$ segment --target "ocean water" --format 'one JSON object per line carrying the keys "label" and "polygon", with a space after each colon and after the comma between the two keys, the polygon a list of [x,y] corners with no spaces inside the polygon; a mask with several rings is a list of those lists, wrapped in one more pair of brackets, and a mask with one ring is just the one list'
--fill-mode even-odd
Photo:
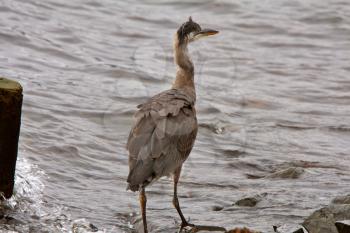
{"label": "ocean water", "polygon": [[[313,211],[329,203],[334,197],[350,192],[350,78],[350,3],[342,0],[278,1],[274,0],[254,1],[205,0],[173,1],[49,0],[1,0],[0,5],[0,76],[18,80],[24,87],[24,99],[18,163],[16,174],[15,195],[9,200],[0,204],[0,232],[40,233],[47,232],[137,232],[140,219],[137,193],[125,192],[128,169],[128,157],[125,145],[136,106],[147,98],[170,87],[175,75],[172,53],[172,41],[174,32],[190,16],[203,27],[208,27],[221,31],[218,35],[189,45],[196,72],[197,108],[200,127],[195,147],[185,164],[179,186],[179,195],[184,214],[194,223],[219,225],[230,228],[246,226],[264,232],[271,231],[273,225],[298,224]],[[170,179],[165,178],[148,188],[148,220],[152,232],[175,232],[180,221],[172,204],[172,185]],[[273,173],[291,167],[300,167],[305,172],[295,179],[279,179],[268,177]],[[263,198],[255,207],[240,207],[232,204],[240,199],[257,195]]]}

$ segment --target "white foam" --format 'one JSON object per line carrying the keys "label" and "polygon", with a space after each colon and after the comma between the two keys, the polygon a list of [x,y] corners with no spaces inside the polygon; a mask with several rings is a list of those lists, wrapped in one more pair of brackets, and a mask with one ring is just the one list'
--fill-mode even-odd
{"label": "white foam", "polygon": [[15,180],[14,193],[12,197],[4,203],[9,207],[13,209],[17,208],[26,211],[30,210],[35,214],[40,216],[41,211],[42,197],[43,193],[44,185],[42,181],[42,177],[46,174],[35,165],[30,164],[27,159],[20,157],[17,162]]}

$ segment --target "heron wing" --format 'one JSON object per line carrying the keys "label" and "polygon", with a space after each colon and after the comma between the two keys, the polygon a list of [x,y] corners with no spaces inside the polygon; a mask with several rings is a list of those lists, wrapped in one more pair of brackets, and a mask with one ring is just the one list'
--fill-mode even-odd
{"label": "heron wing", "polygon": [[134,114],[135,122],[130,132],[127,144],[127,148],[129,152],[129,162],[130,172],[128,178],[129,185],[131,189],[138,189],[139,184],[144,184],[149,182],[154,178],[170,173],[182,163],[186,159],[192,148],[197,132],[197,122],[193,99],[181,90],[171,89],[155,96],[145,103],[138,106],[139,110]]}

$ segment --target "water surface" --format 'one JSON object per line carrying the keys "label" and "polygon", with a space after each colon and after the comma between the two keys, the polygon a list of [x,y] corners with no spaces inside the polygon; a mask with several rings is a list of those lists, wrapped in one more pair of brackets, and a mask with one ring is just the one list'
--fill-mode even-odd
{"label": "water surface", "polygon": [[[350,178],[350,91],[350,2],[339,0],[315,1],[250,1],[209,0],[205,1],[103,1],[3,0],[0,4],[0,75],[20,81],[24,88],[24,98],[19,157],[16,179],[16,195],[0,208],[5,214],[0,221],[0,232],[72,232],[72,226],[92,224],[104,232],[133,232],[135,221],[139,220],[137,194],[125,192],[128,169],[125,145],[135,106],[149,97],[171,86],[175,71],[172,59],[172,40],[174,32],[190,15],[203,26],[220,30],[220,35],[192,44],[190,49],[196,68],[197,106],[200,129],[194,149],[184,167],[179,188],[180,199],[184,213],[194,223],[206,224],[213,223],[229,228],[246,226],[265,232],[271,231],[273,225],[299,223],[314,210],[323,206],[336,196],[350,192],[349,184]],[[148,189],[148,216],[152,232],[175,232],[179,219],[171,204],[173,187],[167,178]],[[292,166],[305,168],[305,172],[297,179],[272,179],[263,177]],[[238,207],[231,204],[244,197],[255,195],[264,197],[256,207]]]}

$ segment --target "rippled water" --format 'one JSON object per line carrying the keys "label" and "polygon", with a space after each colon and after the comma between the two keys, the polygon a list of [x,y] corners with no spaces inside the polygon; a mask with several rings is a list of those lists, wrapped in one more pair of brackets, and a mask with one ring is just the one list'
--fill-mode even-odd
{"label": "rippled water", "polygon": [[[20,81],[24,88],[24,98],[19,159],[16,178],[16,195],[9,201],[1,204],[0,232],[83,232],[96,230],[91,223],[102,232],[132,232],[139,221],[137,194],[126,192],[127,160],[125,144],[135,106],[146,98],[170,87],[175,71],[172,59],[172,39],[174,31],[191,15],[199,24],[219,30],[219,35],[191,45],[191,53],[195,62],[198,101],[197,105],[200,128],[195,147],[183,171],[179,191],[184,213],[195,223],[208,224],[213,222],[226,227],[247,226],[265,232],[271,231],[273,225],[299,223],[314,210],[328,203],[335,196],[350,192],[350,106],[350,3],[342,0],[310,1],[267,0],[261,1],[198,0],[184,1],[103,1],[3,0],[0,4],[0,75]],[[148,216],[152,232],[175,232],[178,217],[171,205],[172,184],[167,178],[148,189]],[[302,167],[305,171],[298,179],[280,179],[264,178],[273,172],[290,167]],[[255,195],[263,197],[256,207],[238,207],[231,204],[243,197]]]}

